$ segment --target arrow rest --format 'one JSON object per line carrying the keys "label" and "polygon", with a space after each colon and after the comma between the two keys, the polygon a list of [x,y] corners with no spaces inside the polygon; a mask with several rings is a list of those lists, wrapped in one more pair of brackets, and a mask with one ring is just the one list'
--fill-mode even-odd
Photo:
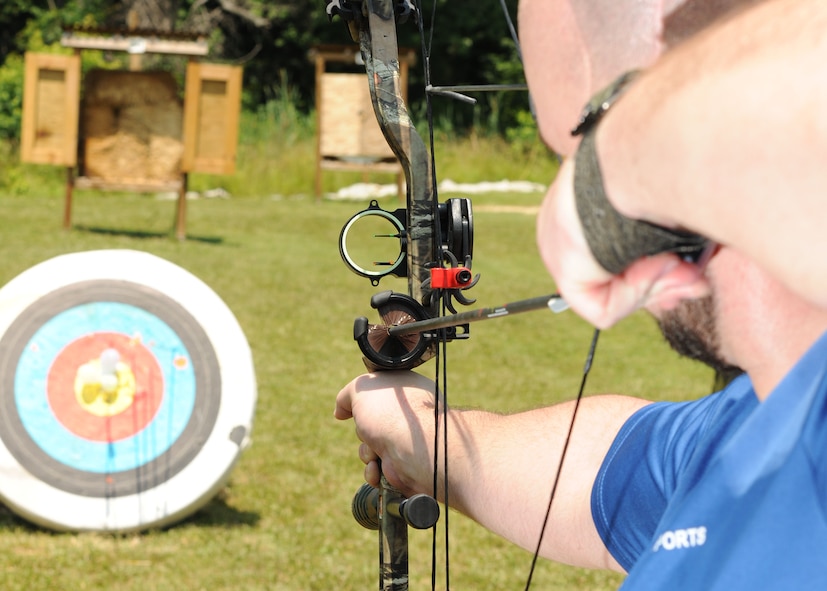
{"label": "arrow rest", "polygon": [[382,324],[370,324],[366,317],[357,318],[354,323],[354,337],[366,359],[366,364],[370,369],[401,370],[414,368],[430,357],[429,349],[432,339],[426,333],[416,333],[393,338],[388,331],[388,327],[423,320],[430,317],[423,306],[407,295],[390,291],[385,291],[374,295],[371,299],[371,306],[379,312]]}

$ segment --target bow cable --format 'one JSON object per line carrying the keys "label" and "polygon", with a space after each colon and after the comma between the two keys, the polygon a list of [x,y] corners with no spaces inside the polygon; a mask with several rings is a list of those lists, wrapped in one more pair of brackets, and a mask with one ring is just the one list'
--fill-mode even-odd
{"label": "bow cable", "polygon": [[578,392],[560,458],[552,485],[548,503],[535,550],[533,554],[531,564],[524,591],[529,591],[540,553],[544,536],[550,517],[554,498],[561,476],[563,466],[573,431],[574,425],[580,404],[582,400],[588,375],[592,365],[600,332],[599,328],[595,329],[586,359]]}

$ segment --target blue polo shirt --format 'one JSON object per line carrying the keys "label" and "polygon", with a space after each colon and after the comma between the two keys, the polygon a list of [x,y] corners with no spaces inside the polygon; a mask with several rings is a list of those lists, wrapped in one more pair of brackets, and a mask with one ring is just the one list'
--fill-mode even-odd
{"label": "blue polo shirt", "polygon": [[688,403],[654,403],[635,413],[620,430],[595,481],[592,497],[592,513],[598,530],[609,551],[629,573],[622,590],[650,589],[708,591],[827,590],[827,333],[818,340],[763,403],[759,403],[748,377],[742,375],[721,392]]}

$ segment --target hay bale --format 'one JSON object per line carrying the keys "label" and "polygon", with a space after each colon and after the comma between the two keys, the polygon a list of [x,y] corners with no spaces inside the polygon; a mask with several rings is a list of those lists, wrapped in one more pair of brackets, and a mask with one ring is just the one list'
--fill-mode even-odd
{"label": "hay bale", "polygon": [[109,182],[150,186],[179,180],[181,175],[183,108],[174,78],[168,72],[141,72],[94,70],[86,76],[82,112],[83,175]]}

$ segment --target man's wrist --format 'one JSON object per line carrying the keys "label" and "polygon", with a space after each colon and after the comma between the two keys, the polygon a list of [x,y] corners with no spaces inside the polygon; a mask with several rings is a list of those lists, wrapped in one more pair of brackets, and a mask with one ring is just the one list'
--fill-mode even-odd
{"label": "man's wrist", "polygon": [[619,274],[635,261],[643,257],[666,252],[674,252],[696,261],[707,245],[707,240],[696,234],[674,230],[624,216],[617,211],[608,199],[597,153],[596,139],[598,124],[609,109],[618,99],[635,75],[627,73],[597,95],[587,106],[579,124],[573,132],[583,137],[576,153],[573,186],[577,213],[582,225],[585,239],[594,257],[603,268],[613,274]]}

